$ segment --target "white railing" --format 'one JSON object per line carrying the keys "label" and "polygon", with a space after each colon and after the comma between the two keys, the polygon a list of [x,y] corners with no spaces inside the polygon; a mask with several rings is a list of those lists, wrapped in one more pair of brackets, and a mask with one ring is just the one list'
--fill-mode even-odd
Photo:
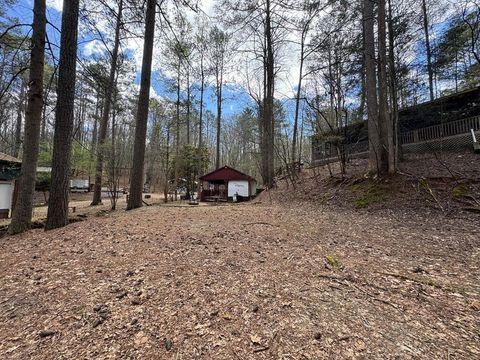
{"label": "white railing", "polygon": [[[404,132],[400,134],[401,145],[424,143],[433,140],[446,139],[457,135],[470,134],[473,129],[474,133],[480,131],[480,116],[479,116],[448,122],[411,131]],[[312,159],[319,161],[329,161],[329,159],[336,159],[338,154],[335,146],[331,145],[327,148],[324,148],[320,151],[313,149]],[[345,144],[345,150],[349,156],[361,153],[368,151],[368,141],[361,141],[363,142]],[[464,141],[458,140],[458,146],[464,146]],[[451,141],[457,141],[456,138],[452,138]]]}
{"label": "white railing", "polygon": [[478,116],[469,118],[427,127],[416,130],[406,132],[401,134],[402,144],[414,143],[437,139],[462,134],[469,133],[472,129],[475,131],[480,131],[480,116]]}

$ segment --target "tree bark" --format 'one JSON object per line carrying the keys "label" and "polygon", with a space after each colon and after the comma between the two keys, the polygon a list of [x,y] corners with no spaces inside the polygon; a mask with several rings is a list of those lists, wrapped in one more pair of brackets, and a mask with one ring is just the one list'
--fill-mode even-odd
{"label": "tree bark", "polygon": [[296,152],[298,132],[298,121],[299,117],[300,99],[301,91],[303,76],[304,54],[305,42],[305,30],[302,34],[301,42],[300,61],[299,78],[298,85],[295,102],[295,108],[294,125],[293,129],[292,148],[292,155],[291,160],[293,165],[296,160]]}
{"label": "tree bark", "polygon": [[180,82],[181,78],[180,79],[181,73],[181,53],[178,53],[177,84],[177,95],[176,108],[175,141],[175,152],[174,175],[174,187],[175,201],[179,200],[178,199],[178,191],[179,169],[180,144],[180,86],[181,86]]}
{"label": "tree bark", "polygon": [[395,56],[395,44],[393,18],[393,12],[391,0],[388,0],[388,5],[389,9],[388,18],[389,48],[389,59],[390,81],[390,90],[391,112],[390,116],[389,141],[389,172],[392,173],[396,171],[398,165],[399,153],[401,150],[401,144],[399,144],[398,113],[398,101],[397,80]]}
{"label": "tree bark", "polygon": [[[118,185],[117,172],[116,145],[116,111],[114,110],[112,115],[111,132],[111,148],[109,176],[109,181],[111,185],[111,210],[116,210],[117,203],[118,199]],[[119,92],[115,92],[113,99],[113,105],[114,109],[116,108],[118,93]],[[116,89],[117,83],[117,78],[114,78],[114,86]]]}
{"label": "tree bark", "polygon": [[164,167],[165,171],[164,202],[167,204],[168,200],[170,173],[170,129],[171,125],[168,119],[167,121],[167,127],[166,132],[167,130],[166,139],[166,148],[165,163]]}
{"label": "tree bark", "polygon": [[375,42],[374,31],[374,5],[373,0],[364,0],[363,7],[363,15],[365,54],[366,93],[368,117],[369,160],[369,168],[371,172],[380,172],[381,164],[381,155],[380,130],[378,120],[378,112],[376,72]]}
{"label": "tree bark", "polygon": [[189,67],[190,65],[187,61],[186,81],[187,79],[187,95],[186,112],[186,116],[187,136],[187,144],[190,144],[191,140],[191,125],[190,121],[191,105],[191,99],[190,78],[190,72]]}
{"label": "tree bark", "polygon": [[266,0],[266,24],[265,29],[266,51],[266,92],[265,103],[263,112],[264,118],[264,136],[266,136],[264,155],[266,161],[265,168],[264,185],[268,188],[272,188],[274,185],[274,59],[273,44],[271,24],[271,7],[270,0]]}
{"label": "tree bark", "polygon": [[145,149],[147,126],[149,107],[150,92],[152,63],[154,39],[155,25],[155,17],[156,13],[155,8],[156,4],[156,0],[148,0],[147,5],[145,31],[144,48],[142,64],[142,70],[140,88],[140,93],[138,103],[136,121],[135,138],[132,170],[130,180],[130,192],[126,210],[142,207],[142,198],[144,175],[144,167]]}
{"label": "tree bark", "polygon": [[8,230],[10,234],[19,233],[30,229],[31,223],[37,164],[38,160],[40,129],[42,119],[43,97],[43,86],[46,28],[46,0],[35,0],[34,5],[32,44],[29,83],[28,100],[25,118],[25,130],[23,146],[22,163],[22,173],[19,183],[19,191],[13,213],[13,217]]}
{"label": "tree bark", "polygon": [[430,101],[433,101],[435,97],[434,94],[433,79],[434,75],[433,77],[432,55],[430,41],[429,27],[426,0],[422,0],[422,5],[423,21],[425,36],[426,53],[427,57],[427,68],[429,83]]}
{"label": "tree bark", "polygon": [[122,22],[123,4],[123,0],[120,0],[116,22],[114,45],[112,53],[108,83],[105,92],[104,108],[101,121],[97,149],[97,153],[94,190],[93,199],[91,205],[94,206],[102,203],[101,198],[103,167],[103,163],[105,152],[105,143],[112,101],[112,96],[114,89],[115,77],[117,69],[118,57],[120,42],[120,33]]}
{"label": "tree bark", "polygon": [[55,117],[55,129],[52,168],[52,179],[47,218],[45,229],[47,230],[62,227],[68,224],[68,200],[71,152],[72,142],[72,134],[74,118],[74,104],[76,76],[77,43],[78,31],[79,0],[65,0],[63,6],[61,36],[60,56],[58,74],[57,97],[57,103]]}
{"label": "tree bark", "polygon": [[[100,93],[97,89],[96,95],[95,112],[93,116],[94,122],[94,126],[93,126],[91,143],[90,152],[90,163],[91,165],[94,161],[94,156],[96,152],[96,147],[98,136],[97,137],[98,131],[98,121],[100,109]],[[92,168],[90,168],[89,171],[89,186],[90,188],[91,180]]]}
{"label": "tree bark", "polygon": [[222,103],[223,97],[222,99],[223,79],[223,59],[220,59],[220,64],[217,64],[216,85],[217,108],[216,129],[217,130],[216,137],[216,160],[215,165],[216,169],[220,169],[221,153],[220,149],[221,141],[221,129],[222,107]]}
{"label": "tree bark", "polygon": [[377,0],[378,16],[378,60],[379,106],[379,116],[378,118],[380,134],[380,154],[381,163],[379,167],[380,174],[391,173],[395,172],[394,162],[390,167],[389,159],[391,154],[389,154],[390,147],[393,142],[393,129],[388,112],[388,92],[386,42],[386,13],[385,0]]}
{"label": "tree bark", "polygon": [[[365,113],[366,97],[366,78],[365,80],[366,75],[366,71],[365,66],[366,66],[365,55],[365,51],[363,51],[362,58],[362,65],[360,74],[361,78],[361,89],[360,100],[359,111],[358,120],[363,122]],[[362,45],[365,50],[365,36],[362,36]],[[363,33],[364,35],[364,30]]]}
{"label": "tree bark", "polygon": [[[198,176],[200,176],[203,169],[202,158],[201,153],[203,145],[203,118],[204,96],[205,79],[204,64],[204,55],[202,50],[200,61],[201,73],[201,78],[200,99],[199,122],[199,144],[198,167]],[[202,187],[201,181],[199,180],[197,188],[198,195],[199,197]]]}
{"label": "tree bark", "polygon": [[14,157],[18,157],[20,153],[20,150],[22,142],[21,136],[22,126],[22,116],[25,109],[25,103],[24,105],[25,95],[25,82],[26,81],[22,80],[21,90],[19,95],[19,99],[17,111],[17,118],[16,123],[15,134],[14,151],[13,153]]}

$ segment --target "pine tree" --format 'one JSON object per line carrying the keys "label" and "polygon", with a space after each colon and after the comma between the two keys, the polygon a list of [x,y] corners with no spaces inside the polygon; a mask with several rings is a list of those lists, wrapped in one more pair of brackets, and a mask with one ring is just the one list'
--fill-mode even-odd
{"label": "pine tree", "polygon": [[19,233],[30,229],[31,223],[37,164],[38,160],[40,129],[42,117],[43,99],[43,85],[45,50],[46,26],[46,0],[35,0],[33,12],[34,12],[33,22],[31,59],[29,81],[28,102],[25,117],[25,129],[22,160],[22,174],[19,183],[19,194],[14,208],[13,217],[9,229],[10,234]]}
{"label": "pine tree", "polygon": [[145,149],[149,104],[151,75],[153,52],[155,26],[156,4],[156,0],[148,0],[147,3],[144,41],[144,47],[140,88],[137,110],[135,136],[133,160],[133,164],[130,179],[130,192],[126,210],[142,207],[142,196],[144,181],[144,171]]}
{"label": "pine tree", "polygon": [[60,56],[58,72],[57,99],[57,103],[55,117],[55,128],[52,167],[52,179],[50,196],[45,229],[47,230],[62,227],[68,224],[68,200],[70,173],[70,164],[72,144],[72,135],[74,116],[74,105],[76,74],[77,45],[78,30],[79,0],[65,0],[63,6],[61,35]]}

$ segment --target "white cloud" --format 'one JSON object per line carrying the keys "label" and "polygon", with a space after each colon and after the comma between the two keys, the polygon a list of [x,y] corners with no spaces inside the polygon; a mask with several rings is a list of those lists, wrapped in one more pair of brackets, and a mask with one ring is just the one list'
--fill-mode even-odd
{"label": "white cloud", "polygon": [[47,0],[46,3],[47,6],[61,12],[63,8],[63,0]]}
{"label": "white cloud", "polygon": [[85,56],[100,55],[104,54],[106,51],[104,44],[99,40],[94,40],[87,43],[84,48],[83,53]]}
{"label": "white cloud", "polygon": [[214,0],[203,0],[200,7],[205,13],[211,16],[212,14],[213,16],[214,8]]}

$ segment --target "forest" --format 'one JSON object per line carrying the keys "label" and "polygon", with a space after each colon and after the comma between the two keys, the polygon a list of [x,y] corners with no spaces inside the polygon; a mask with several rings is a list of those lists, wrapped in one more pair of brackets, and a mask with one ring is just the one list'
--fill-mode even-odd
{"label": "forest", "polygon": [[[0,313],[7,320],[0,330],[8,340],[0,349],[5,358],[144,358],[281,359],[420,358],[471,359],[479,357],[478,314],[480,310],[478,216],[480,209],[480,149],[480,102],[475,99],[480,85],[480,0],[0,0],[0,186],[16,182],[7,198],[12,203],[10,219],[0,222]],[[216,190],[220,180],[202,181],[202,176],[229,168],[248,180],[248,202],[236,204],[238,192],[223,204],[199,204],[200,195],[206,186]],[[87,193],[75,193],[77,185]]]}

